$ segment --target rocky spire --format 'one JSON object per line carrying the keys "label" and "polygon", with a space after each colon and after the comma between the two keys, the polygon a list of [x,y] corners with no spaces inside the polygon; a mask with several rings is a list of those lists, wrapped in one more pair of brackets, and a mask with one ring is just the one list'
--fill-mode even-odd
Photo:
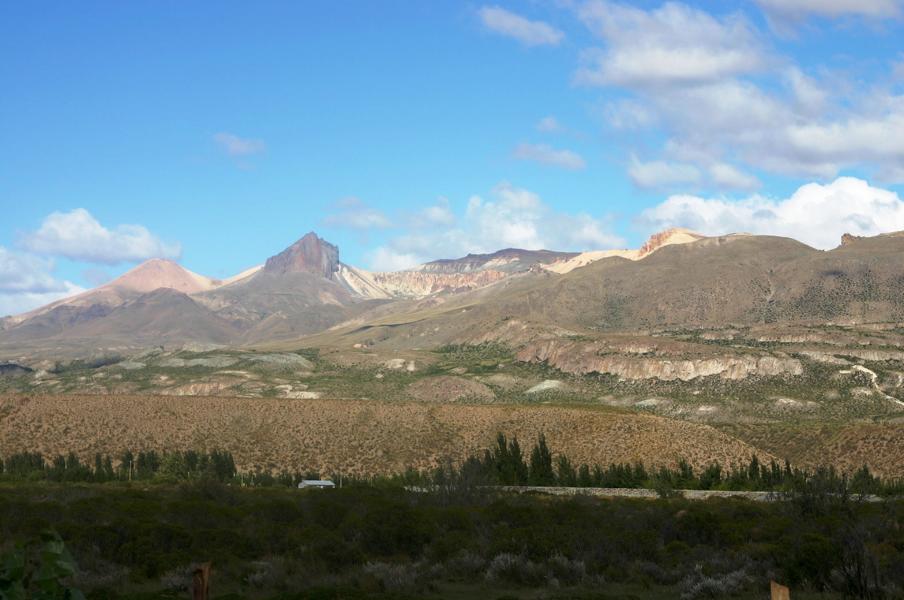
{"label": "rocky spire", "polygon": [[311,232],[280,253],[267,259],[263,268],[264,272],[279,274],[298,272],[304,272],[318,275],[330,279],[339,267],[338,248],[318,237],[315,232]]}

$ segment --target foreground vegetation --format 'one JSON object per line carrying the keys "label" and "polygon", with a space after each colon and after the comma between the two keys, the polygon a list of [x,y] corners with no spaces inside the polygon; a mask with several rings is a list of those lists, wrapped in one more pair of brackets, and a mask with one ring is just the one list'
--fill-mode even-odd
{"label": "foreground vegetation", "polygon": [[89,598],[184,598],[194,562],[211,560],[214,566],[212,589],[215,597],[286,598],[679,598],[762,597],[771,578],[790,584],[797,599],[819,591],[826,598],[897,598],[904,590],[904,501],[865,503],[812,486],[788,493],[784,502],[764,503],[722,499],[694,502],[681,499],[640,500],[498,495],[477,487],[447,486],[430,493],[415,493],[394,485],[349,485],[337,490],[296,490],[277,487],[248,489],[201,478],[190,483],[149,485],[145,483],[63,484],[48,482],[0,484],[0,552],[12,550],[11,543],[37,539],[49,528],[59,533],[78,565],[77,575],[63,578],[63,585],[81,590]]}
{"label": "foreground vegetation", "polygon": [[[370,480],[348,480],[337,490],[292,490],[301,477],[319,477],[319,473],[239,471],[230,452],[123,452],[114,458],[99,455],[88,465],[73,453],[48,460],[36,452],[13,454],[0,461],[0,598],[124,598],[172,598],[186,595],[195,563],[214,561],[214,591],[222,597],[281,598],[679,598],[759,597],[770,579],[780,579],[799,593],[871,599],[896,598],[904,591],[904,499],[865,502],[866,494],[900,494],[902,483],[878,478],[864,468],[849,476],[829,468],[810,471],[751,458],[746,466],[726,469],[715,463],[698,472],[684,460],[675,468],[647,468],[643,464],[575,465],[566,454],[554,453],[541,433],[529,452],[500,432],[494,446],[460,463]],[[660,500],[508,495],[501,491],[503,485],[641,487],[657,489]],[[675,497],[675,489],[775,490],[774,503],[721,499],[693,502]]]}

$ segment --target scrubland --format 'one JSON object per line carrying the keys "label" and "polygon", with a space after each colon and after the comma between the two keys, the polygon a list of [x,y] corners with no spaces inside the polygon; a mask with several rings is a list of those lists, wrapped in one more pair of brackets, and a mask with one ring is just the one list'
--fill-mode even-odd
{"label": "scrubland", "polygon": [[677,499],[637,500],[492,495],[461,487],[442,494],[411,493],[397,487],[350,487],[327,491],[237,487],[202,481],[181,486],[108,484],[24,484],[0,487],[0,539],[32,541],[46,528],[58,530],[80,567],[70,583],[93,599],[188,597],[193,563],[212,561],[212,597],[290,599],[462,599],[466,598],[567,600],[765,598],[771,578],[788,584],[795,599],[899,598],[904,586],[901,500],[872,504],[832,495],[804,494],[771,504],[719,499],[697,502]]}
{"label": "scrubland", "polygon": [[97,453],[114,454],[124,449],[184,450],[222,449],[233,453],[238,466],[366,475],[398,473],[409,467],[426,470],[444,460],[459,461],[492,444],[498,431],[531,443],[543,432],[552,444],[575,461],[596,464],[644,462],[649,465],[674,465],[682,458],[701,468],[716,460],[725,465],[746,463],[755,452],[766,461],[773,456],[706,425],[602,408],[538,405],[493,405],[299,399],[104,395],[82,396],[31,396],[8,396],[0,399],[0,455],[33,450],[48,456],[72,452],[89,461]]}

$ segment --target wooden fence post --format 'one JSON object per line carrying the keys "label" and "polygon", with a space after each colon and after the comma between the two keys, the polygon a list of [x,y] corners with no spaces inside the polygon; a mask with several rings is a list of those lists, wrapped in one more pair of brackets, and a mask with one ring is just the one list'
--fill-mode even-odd
{"label": "wooden fence post", "polygon": [[771,600],[790,600],[790,591],[788,587],[782,585],[775,582],[776,581],[770,581],[771,593]]}
{"label": "wooden fence post", "polygon": [[211,562],[206,562],[198,565],[194,571],[192,581],[192,600],[208,600],[209,596],[209,585],[211,566]]}

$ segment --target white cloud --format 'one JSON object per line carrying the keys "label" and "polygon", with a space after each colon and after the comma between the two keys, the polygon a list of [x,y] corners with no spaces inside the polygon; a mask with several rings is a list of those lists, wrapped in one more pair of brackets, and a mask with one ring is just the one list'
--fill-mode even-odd
{"label": "white cloud", "polygon": [[874,18],[894,17],[901,15],[902,5],[901,0],[755,0],[772,18],[777,18],[798,21],[810,15],[821,17],[836,18],[846,16],[856,16]]}
{"label": "white cloud", "polygon": [[754,176],[740,170],[736,167],[727,163],[714,163],[709,168],[709,175],[713,183],[720,189],[753,190],[759,188],[761,184],[759,180]]}
{"label": "white cloud", "polygon": [[537,131],[545,133],[557,133],[562,131],[563,129],[556,117],[552,116],[547,116],[539,120],[536,126]]}
{"label": "white cloud", "polygon": [[889,167],[900,166],[904,158],[904,96],[893,99],[888,109],[880,113],[868,115],[853,115],[843,119],[832,121],[789,125],[786,131],[788,144],[791,150],[807,161],[832,165],[836,172],[841,166],[866,162],[887,163]]}
{"label": "white cloud", "polygon": [[375,271],[398,271],[410,269],[424,262],[421,256],[411,253],[400,252],[391,248],[383,247],[378,247],[373,253],[370,259],[370,268]]}
{"label": "white cloud", "polygon": [[584,66],[576,74],[576,81],[587,84],[653,88],[665,86],[695,84],[718,81],[730,76],[760,71],[768,61],[754,28],[740,14],[718,19],[701,10],[677,3],[668,3],[652,11],[648,11],[607,1],[598,0],[585,3],[579,10],[579,15],[588,27],[606,42],[606,48],[586,51],[583,57]]}
{"label": "white cloud", "polygon": [[57,292],[65,290],[65,286],[48,273],[52,268],[51,262],[41,258],[19,253],[14,253],[0,246],[0,292],[29,292],[40,293]]}
{"label": "white cloud", "polygon": [[261,153],[266,150],[266,145],[262,140],[243,138],[231,133],[225,132],[220,132],[213,136],[214,141],[230,156],[237,157],[243,157]]}
{"label": "white cloud", "polygon": [[891,64],[891,77],[892,81],[900,83],[900,82],[904,82],[904,53],[901,53]]}
{"label": "white cloud", "polygon": [[45,292],[41,293],[31,292],[0,292],[0,317],[21,314],[57,301],[87,291],[83,288],[65,280],[66,289],[56,292]]}
{"label": "white cloud", "polygon": [[486,6],[479,9],[478,14],[484,26],[496,33],[513,38],[528,46],[557,45],[564,39],[564,33],[543,21],[533,21],[497,6]]}
{"label": "white cloud", "polygon": [[[780,71],[774,87],[769,91],[752,82],[732,77],[713,82],[663,87],[653,91],[641,87],[633,88],[634,98],[609,105],[607,117],[612,127],[630,129],[652,129],[669,136],[663,150],[670,161],[693,163],[706,170],[711,164],[730,162],[785,175],[831,179],[847,168],[864,167],[885,182],[902,182],[901,166],[904,162],[904,95],[893,95],[878,89],[860,93],[848,100],[793,66]],[[835,91],[842,86],[836,81]]]}
{"label": "white cloud", "polygon": [[25,312],[34,308],[83,291],[84,289],[70,282],[56,279],[50,272],[53,267],[52,262],[31,255],[12,252],[0,246],[0,317]]}
{"label": "white cloud", "polygon": [[417,221],[429,225],[452,225],[456,220],[455,216],[452,212],[449,201],[446,197],[440,197],[435,205],[429,206],[422,210],[416,217]]}
{"label": "white cloud", "polygon": [[[605,47],[587,50],[576,80],[584,83],[615,88],[627,94],[604,107],[606,122],[615,129],[652,132],[665,139],[661,155],[646,169],[631,164],[638,185],[656,186],[659,180],[694,181],[690,168],[672,174],[674,163],[697,167],[712,183],[725,189],[752,189],[755,181],[738,176],[719,165],[732,164],[740,173],[754,169],[798,177],[832,179],[845,169],[862,168],[884,182],[904,182],[904,95],[895,95],[882,83],[870,87],[836,71],[814,66],[813,74],[804,71],[789,58],[777,56],[764,37],[749,21],[737,14],[719,17],[674,1],[650,10],[599,0],[591,0],[577,8],[578,15],[603,41]],[[903,1],[828,2],[773,1],[792,10],[821,11],[825,14],[888,14]],[[893,62],[891,77],[899,69]]]}
{"label": "white cloud", "polygon": [[822,113],[828,104],[829,92],[812,78],[808,76],[795,66],[785,70],[785,79],[792,93],[793,100],[802,113],[817,116]]}
{"label": "white cloud", "polygon": [[370,267],[376,270],[393,270],[407,268],[434,259],[462,256],[469,253],[489,253],[507,247],[527,249],[580,250],[624,247],[624,240],[611,232],[608,221],[584,213],[570,214],[557,211],[543,201],[536,193],[504,182],[494,187],[489,198],[474,195],[468,200],[463,218],[452,225],[435,223],[432,227],[422,222],[380,247],[370,256]]}
{"label": "white cloud", "polygon": [[623,130],[628,130],[645,128],[655,124],[657,118],[653,110],[646,106],[642,103],[635,100],[623,100],[625,99],[607,103],[603,108],[603,113],[606,121],[612,128]]}
{"label": "white cloud", "polygon": [[327,216],[324,220],[325,224],[333,226],[364,230],[371,229],[384,229],[392,226],[392,222],[380,211],[368,206],[356,198],[352,197],[341,200],[336,204],[342,209],[337,213]]}
{"label": "white cloud", "polygon": [[538,144],[522,143],[515,148],[513,155],[516,159],[532,161],[551,166],[554,166],[570,170],[580,170],[586,168],[586,163],[580,155],[572,151],[565,149],[556,149],[546,144]]}
{"label": "white cloud", "polygon": [[777,200],[755,194],[743,200],[709,199],[686,195],[672,196],[659,205],[643,212],[639,219],[640,224],[652,230],[678,226],[690,228],[709,235],[744,232],[792,237],[817,248],[828,249],[838,245],[842,234],[871,235],[904,229],[904,202],[895,192],[875,187],[860,178],[841,177],[826,185],[813,183],[802,186],[790,198]]}
{"label": "white cloud", "polygon": [[629,176],[634,184],[642,188],[650,189],[666,187],[676,185],[694,185],[699,184],[702,178],[699,170],[695,165],[673,162],[659,161],[642,162],[633,156],[628,171]]}
{"label": "white cloud", "polygon": [[37,231],[23,235],[20,241],[24,248],[38,254],[63,257],[87,262],[112,265],[124,262],[135,262],[153,258],[178,258],[181,254],[181,244],[163,242],[142,225],[119,225],[111,229],[104,227],[85,209],[79,208],[68,212],[55,212],[46,217]]}

